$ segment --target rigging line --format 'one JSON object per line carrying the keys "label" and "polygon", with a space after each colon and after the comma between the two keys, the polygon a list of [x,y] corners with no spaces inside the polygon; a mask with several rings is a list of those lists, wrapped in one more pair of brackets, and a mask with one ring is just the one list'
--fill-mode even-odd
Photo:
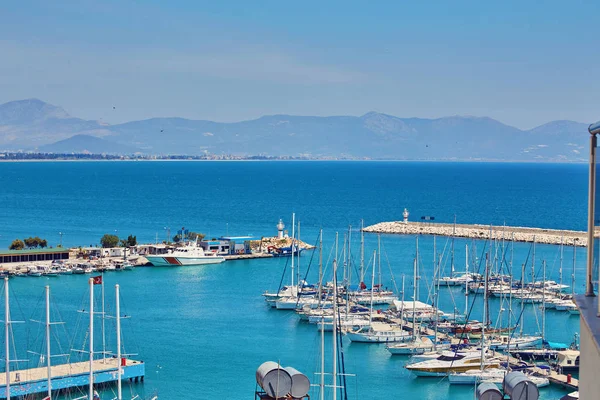
{"label": "rigging line", "polygon": [[[277,292],[278,297],[279,296],[282,286],[285,275],[289,261],[289,257],[288,259],[287,257],[283,272],[282,273],[280,281]],[[293,248],[293,243],[292,246]]]}
{"label": "rigging line", "polygon": [[[462,331],[459,338],[460,340],[464,340],[466,338],[465,335],[466,328],[475,304],[477,297],[479,293],[476,291],[473,296],[472,301],[466,316],[465,317],[465,322],[463,326]],[[482,275],[480,274],[482,262],[484,259],[483,255],[484,255],[489,241],[489,240],[484,241],[484,245],[482,251],[481,256],[479,259],[477,270],[477,275]],[[470,281],[469,283],[468,281],[465,290],[469,290]],[[455,353],[457,353],[458,347]]]}
{"label": "rigging line", "polygon": [[385,255],[386,262],[387,262],[393,286],[396,294],[399,295],[400,293],[397,286],[397,283],[394,276],[387,252],[386,253],[384,245],[382,242],[382,249]]}
{"label": "rigging line", "polygon": [[[306,280],[308,277],[309,272],[316,252],[312,251],[310,260],[305,273],[304,278],[303,277],[304,282],[308,282]],[[318,234],[315,243],[315,248],[317,248],[319,241],[320,234]],[[299,293],[301,293],[303,289],[303,287],[301,287]],[[292,257],[294,256],[293,254],[294,252],[292,247],[292,249]],[[300,296],[298,296],[298,300],[296,304],[297,306]],[[299,251],[299,255],[301,254]],[[299,286],[299,281],[298,284]]]}
{"label": "rigging line", "polygon": [[[519,320],[520,322],[525,309],[526,308],[523,308],[519,314],[519,316],[517,319],[517,323],[514,329],[509,338],[509,344],[517,330],[516,328],[520,326]],[[528,299],[533,293],[533,291],[531,291],[525,299]],[[534,275],[534,279],[537,278],[537,275]],[[538,271],[538,275],[540,273],[539,269]]]}
{"label": "rigging line", "polygon": [[341,315],[338,311],[338,325],[336,331],[338,331],[333,333],[338,335],[339,346],[338,348],[339,360],[339,364],[341,368],[341,375],[338,375],[340,381],[340,385],[344,388],[339,390],[343,390],[344,399],[347,400],[347,394],[346,385],[347,387],[346,374],[345,363],[343,342],[342,338],[341,325]]}

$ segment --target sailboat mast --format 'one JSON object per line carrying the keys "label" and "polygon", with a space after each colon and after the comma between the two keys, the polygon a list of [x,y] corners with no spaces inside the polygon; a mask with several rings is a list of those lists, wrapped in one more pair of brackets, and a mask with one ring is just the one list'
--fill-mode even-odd
{"label": "sailboat mast", "polygon": [[519,322],[520,326],[520,335],[522,338],[523,334],[523,322],[524,304],[525,290],[524,286],[525,272],[525,264],[522,264],[521,279],[521,291],[520,295],[521,299],[521,306]]}
{"label": "sailboat mast", "polygon": [[542,261],[543,273],[542,295],[542,347],[545,339],[545,315],[546,309],[545,300],[545,296],[546,288],[545,290],[546,268],[546,261],[544,260]]}
{"label": "sailboat mast", "polygon": [[89,335],[90,339],[89,346],[89,400],[93,400],[93,370],[94,350],[93,346],[94,320],[94,287],[93,278],[89,279],[90,292],[89,317],[90,315],[89,324]]}
{"label": "sailboat mast", "polygon": [[[559,277],[559,284],[562,285],[563,279],[563,256],[564,250],[563,235],[561,235],[560,254],[560,258]],[[562,289],[563,288],[559,289],[562,290]]]}
{"label": "sailboat mast", "polygon": [[533,245],[532,260],[531,273],[531,277],[532,289],[535,282],[535,258],[536,242],[536,238],[534,234],[533,239]]}
{"label": "sailboat mast", "polygon": [[489,263],[489,253],[487,253],[486,256],[485,270],[484,291],[484,299],[483,320],[484,322],[482,328],[481,353],[481,364],[480,368],[483,370],[484,359],[485,351],[485,332],[487,323],[488,315],[488,305],[487,301],[488,291],[488,285]]}
{"label": "sailboat mast", "polygon": [[[291,251],[291,289],[293,292],[294,284],[294,248],[295,228],[295,213],[293,213],[292,216],[292,230]],[[296,292],[298,297],[299,295],[298,289]]]}
{"label": "sailboat mast", "polygon": [[319,243],[319,275],[318,294],[319,302],[321,302],[322,296],[323,273],[323,231],[321,228],[320,232]]}
{"label": "sailboat mast", "polygon": [[474,280],[469,278],[469,249],[468,244],[465,244],[465,272],[466,270],[465,277],[465,284],[466,282],[465,291],[465,318],[467,318],[468,312],[468,303],[469,289],[470,283]]}
{"label": "sailboat mast", "polygon": [[419,283],[419,275],[418,277],[419,269],[419,245],[418,247],[419,241],[417,236],[416,241],[416,263],[415,284],[415,291],[416,289],[415,297],[415,301],[420,298]]}
{"label": "sailboat mast", "polygon": [[373,305],[374,285],[375,277],[376,259],[377,251],[375,250],[374,249],[373,256],[372,278],[371,286],[370,301],[369,326],[371,326],[372,322]]}
{"label": "sailboat mast", "polygon": [[414,266],[413,271],[414,269],[413,286],[413,301],[412,320],[413,336],[415,337],[418,335],[415,333],[416,317],[416,298],[417,294],[416,290],[417,286],[417,258],[415,258],[414,262]]}
{"label": "sailboat mast", "polygon": [[347,257],[348,261],[347,278],[345,290],[347,295],[346,308],[346,319],[350,314],[349,310],[350,304],[349,297],[351,281],[352,271],[352,266],[351,261],[352,263],[351,250],[351,237],[352,227],[353,226],[349,225],[348,238],[348,242]]}
{"label": "sailboat mast", "polygon": [[50,337],[51,339],[50,331],[51,327],[50,316],[50,286],[45,286],[46,313],[46,314],[46,347],[47,369],[47,379],[48,395],[48,399],[52,398],[51,397],[52,386],[51,377],[51,350]]}
{"label": "sailboat mast", "polygon": [[[337,261],[338,260],[334,259],[333,264],[333,323],[332,346],[333,355],[332,364],[332,374],[333,400],[337,400],[337,278],[336,280],[337,272]],[[336,235],[337,238],[337,232]]]}
{"label": "sailboat mast", "polygon": [[324,326],[325,322],[324,315],[323,313],[321,316],[321,371],[320,394],[320,400],[325,400],[324,392],[325,388],[325,347],[324,330],[325,332]]}
{"label": "sailboat mast", "polygon": [[442,255],[440,255],[439,260],[437,267],[438,271],[438,275],[437,284],[435,280],[434,279],[435,291],[435,307],[436,319],[435,323],[434,344],[434,351],[437,351],[438,330],[439,320],[439,298],[440,272]]}
{"label": "sailboat mast", "polygon": [[117,369],[117,400],[122,400],[122,384],[121,380],[122,376],[121,359],[121,331],[120,308],[120,289],[118,283],[115,286],[115,294],[116,298],[115,302],[116,306],[116,319],[117,353],[118,366]]}
{"label": "sailboat mast", "polygon": [[[511,250],[510,267],[509,265],[510,270],[509,274],[510,278],[509,297],[509,307],[508,324],[508,328],[512,328],[512,299],[513,277],[513,272],[514,250],[514,231],[511,236]],[[509,340],[508,346],[510,346],[510,342]]]}
{"label": "sailboat mast", "polygon": [[[296,282],[300,289],[300,251],[298,251],[297,258],[296,276],[297,276]],[[297,226],[297,236],[299,242],[300,240],[300,221],[298,221]],[[294,247],[292,247],[292,257],[294,257]]]}
{"label": "sailboat mast", "polygon": [[456,229],[456,213],[454,216],[453,232],[451,244],[451,278],[455,277],[454,276],[455,265],[454,264],[454,248]]}
{"label": "sailboat mast", "polygon": [[10,342],[9,338],[10,332],[10,317],[9,294],[9,286],[8,277],[5,277],[5,282],[4,286],[5,292],[5,362],[6,384],[6,399],[10,400]]}
{"label": "sailboat mast", "polygon": [[576,255],[576,251],[577,247],[575,241],[573,244],[573,262],[571,280],[572,280],[571,284],[572,290],[572,296],[574,296],[575,292],[575,275]]}
{"label": "sailboat mast", "polygon": [[379,291],[381,291],[382,280],[381,265],[381,236],[382,235],[378,234],[378,248],[377,252],[378,258],[378,277]]}
{"label": "sailboat mast", "polygon": [[359,284],[364,281],[364,220],[361,220],[361,241],[360,262],[360,280]]}

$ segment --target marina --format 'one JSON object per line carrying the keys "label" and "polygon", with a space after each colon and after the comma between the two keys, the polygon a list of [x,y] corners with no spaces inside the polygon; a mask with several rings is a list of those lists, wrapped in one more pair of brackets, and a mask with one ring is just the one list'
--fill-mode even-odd
{"label": "marina", "polygon": [[[310,373],[319,370],[320,334],[325,334],[326,371],[331,371],[330,350],[333,328],[319,330],[319,315],[312,316],[313,323],[304,322],[297,312],[274,309],[266,305],[261,295],[266,290],[277,294],[283,270],[287,268],[282,287],[291,285],[291,257],[246,258],[239,254],[240,260],[196,267],[142,267],[134,264],[133,269],[106,269],[104,276],[107,286],[117,282],[124,287],[124,303],[135,308],[136,332],[132,333],[138,349],[126,353],[139,353],[145,367],[144,384],[124,381],[124,392],[151,393],[156,389],[167,398],[193,392],[199,385],[207,389],[206,396],[245,398],[255,393],[255,370],[262,361],[280,359],[306,373],[312,383],[319,384],[319,377]],[[374,304],[378,297],[376,287],[381,280],[381,299],[390,291],[399,303],[404,295],[406,312],[401,316],[388,314],[391,304],[373,306],[372,320],[401,325],[410,336],[415,320],[425,342],[435,338],[435,314],[425,309],[414,319],[412,313],[413,280],[416,236],[382,235],[380,252],[377,236],[365,233],[364,288],[358,298],[362,304],[344,330],[369,320],[372,287]],[[349,391],[364,396],[384,396],[400,391],[413,398],[424,395],[465,400],[473,397],[473,386],[449,385],[449,381],[416,377],[404,367],[410,359],[408,355],[390,355],[386,343],[376,344],[352,342],[343,333],[338,343],[343,345],[347,373],[356,374],[345,383]],[[338,214],[353,217],[349,263],[344,266],[344,236],[349,229],[343,220],[328,221],[324,230],[323,269],[324,281],[331,282],[331,265],[335,248],[335,231],[340,233],[337,255],[339,261],[340,311],[343,318],[353,303],[345,304],[344,275],[355,286],[360,286],[360,213],[345,204],[334,203]],[[37,291],[42,285],[51,284],[54,295],[73,310],[81,303],[82,290],[90,276],[101,273],[84,267],[90,260],[72,255],[66,264],[81,265],[84,273],[10,277],[11,285],[27,315],[13,319],[26,320],[37,303]],[[420,302],[431,307],[434,302],[432,282],[451,275],[450,243],[446,237],[437,237],[438,263],[433,262],[433,236],[421,235],[419,239],[420,269],[417,281]],[[531,264],[527,259],[531,243],[515,242],[513,283],[520,281],[521,263],[527,263],[524,293],[513,287],[513,295],[525,293],[523,335],[541,334],[532,311],[543,304],[530,302]],[[579,317],[568,312],[548,308],[546,312],[547,340],[569,343],[579,329]],[[470,246],[469,273],[482,275],[486,240],[473,240],[456,237],[455,242],[455,278],[464,272],[465,245]],[[256,222],[248,228],[228,228],[255,237],[273,231],[274,224],[282,214],[291,235],[291,221],[288,207],[278,206],[286,197],[278,196],[274,215],[265,220],[263,211],[257,209],[252,218]],[[462,284],[444,285],[441,279],[439,290],[439,309],[447,316],[465,315],[465,288]],[[301,292],[307,295],[319,291],[318,249],[301,254],[299,271]],[[542,260],[547,260],[547,279],[560,283],[558,247],[537,243],[534,281],[542,282]],[[576,293],[581,293],[581,267],[585,259],[582,248],[565,247],[563,271],[564,296],[571,293],[572,248],[578,250],[575,262]],[[503,326],[507,326],[509,289],[505,294],[499,282],[489,287],[492,327],[496,327],[497,316],[502,315]],[[128,230],[127,213],[116,212],[113,217],[124,220],[117,229],[138,235],[140,243],[154,243],[156,227]],[[297,215],[303,219],[302,236],[307,243],[318,242],[319,228],[307,221],[313,205],[298,210]],[[245,377],[237,388],[223,388],[232,380],[220,363],[233,358]],[[87,233],[64,235],[64,245],[75,249],[78,243],[94,244],[102,234],[102,230],[88,239]],[[470,306],[476,297],[470,319],[482,321],[482,291],[474,285],[468,296]],[[447,330],[453,321],[438,324],[438,349],[443,349],[446,341],[452,344],[463,341]],[[557,400],[568,392],[556,383],[540,389],[540,400]],[[189,222],[184,224],[218,233],[207,236],[219,238],[219,232],[225,232],[225,222]],[[113,385],[96,389],[102,398],[115,398]],[[377,262],[372,286],[372,250],[381,255],[381,263]],[[503,254],[500,246],[490,262],[502,266]],[[369,220],[393,220],[388,215],[369,213]],[[13,327],[22,339],[27,336],[22,323]],[[139,204],[149,201],[149,207],[160,209],[159,203],[137,197]],[[512,301],[513,314],[520,313],[520,298]],[[294,287],[298,285],[298,258],[294,262]],[[36,261],[23,261],[12,265],[38,265]],[[168,187],[159,195],[167,197],[169,191],[182,189]],[[76,326],[76,318],[65,318],[69,326]],[[28,358],[22,350],[17,349],[16,358]],[[469,342],[477,343],[477,332],[473,331]],[[122,254],[101,259],[122,260]],[[110,225],[111,215],[98,224]],[[33,365],[27,368],[14,366],[16,370],[41,368]],[[183,199],[184,209],[194,206]],[[25,221],[36,214],[20,215]],[[167,170],[184,166],[168,164]],[[51,236],[40,227],[39,235]],[[91,187],[91,195],[103,197]],[[311,398],[319,397],[311,386]],[[187,360],[185,368],[176,360]],[[500,274],[506,274],[506,267],[500,267]],[[93,216],[99,212],[92,204]],[[506,263],[511,258],[505,249]],[[73,230],[62,227],[56,232]],[[332,385],[329,376],[325,384]],[[0,240],[7,240],[3,232]]]}

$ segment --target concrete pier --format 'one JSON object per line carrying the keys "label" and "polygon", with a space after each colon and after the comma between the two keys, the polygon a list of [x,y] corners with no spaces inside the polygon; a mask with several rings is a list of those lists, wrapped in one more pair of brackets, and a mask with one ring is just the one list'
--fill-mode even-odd
{"label": "concrete pier", "polygon": [[[490,225],[477,225],[415,222],[391,221],[393,222],[383,222],[363,228],[365,233],[371,233],[396,234],[413,235],[426,235],[447,236],[451,237],[487,240],[490,236]],[[517,242],[533,242],[535,237],[535,243],[559,245],[562,237],[564,245],[585,247],[587,244],[587,233],[583,231],[560,230],[524,227],[498,226],[492,226],[491,235],[493,239],[503,240],[509,240],[513,239]]]}

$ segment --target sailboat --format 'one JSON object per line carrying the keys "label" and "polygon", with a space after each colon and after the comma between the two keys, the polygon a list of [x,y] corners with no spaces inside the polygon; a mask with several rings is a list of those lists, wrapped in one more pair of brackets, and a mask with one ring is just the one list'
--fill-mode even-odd
{"label": "sailboat", "polygon": [[445,352],[435,358],[417,362],[406,365],[405,368],[409,370],[418,376],[427,376],[431,377],[440,376],[445,376],[451,373],[464,372],[478,367],[482,370],[500,367],[501,360],[492,356],[488,356],[485,339],[485,333],[489,312],[487,298],[487,289],[489,274],[489,253],[486,257],[486,268],[484,284],[484,298],[482,338],[480,351],[452,352]]}
{"label": "sailboat", "polygon": [[[341,344],[341,337],[338,336],[340,332],[338,324],[338,316],[339,309],[337,305],[337,301],[333,301],[333,312],[334,316],[333,321],[332,348],[332,360],[331,385],[326,385],[325,377],[328,375],[325,371],[325,342],[324,331],[321,331],[321,372],[316,375],[320,375],[320,382],[317,386],[319,387],[319,400],[325,400],[325,388],[331,388],[331,400],[337,400],[338,390],[341,392],[341,398],[347,399],[346,376],[353,376],[345,373],[345,369],[343,352],[338,351]],[[333,298],[337,300],[338,295],[337,288],[337,260],[333,260]],[[340,372],[338,372],[338,359],[340,362]]]}
{"label": "sailboat", "polygon": [[[400,326],[394,323],[376,322],[373,321],[373,303],[371,302],[368,325],[357,330],[347,331],[346,334],[352,342],[373,343],[380,343],[399,342],[404,341],[412,337],[410,333],[406,331]],[[373,296],[375,273],[375,264],[377,251],[373,251],[373,258],[372,280],[371,289],[371,296]]]}
{"label": "sailboat", "polygon": [[[412,339],[399,343],[395,343],[387,345],[386,348],[392,355],[407,355],[422,354],[428,352],[433,351],[435,346],[433,341],[427,337],[422,337],[420,333],[420,322],[417,322],[416,313],[418,278],[418,237],[417,240],[416,255],[413,264],[413,290],[412,313],[412,332],[413,336]],[[402,302],[402,309],[405,303],[403,297]],[[408,310],[400,310],[402,311],[406,312]]]}

